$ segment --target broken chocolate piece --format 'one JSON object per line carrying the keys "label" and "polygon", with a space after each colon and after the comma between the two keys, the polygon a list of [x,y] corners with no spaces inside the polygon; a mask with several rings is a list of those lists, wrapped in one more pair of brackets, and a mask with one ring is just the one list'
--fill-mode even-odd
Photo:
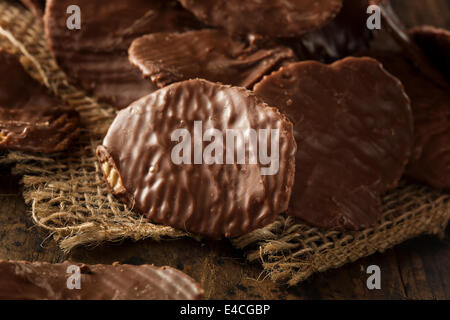
{"label": "broken chocolate piece", "polygon": [[418,26],[409,31],[409,34],[415,43],[423,50],[425,54],[434,66],[450,80],[450,31],[429,26]]}
{"label": "broken chocolate piece", "polygon": [[296,146],[292,133],[292,124],[274,108],[270,107],[245,88],[225,86],[198,79],[194,79],[167,86],[141,99],[119,113],[110,128],[101,146],[97,147],[97,154],[109,191],[137,212],[146,216],[154,222],[172,226],[178,229],[214,238],[239,236],[266,225],[287,209],[293,183]]}
{"label": "broken chocolate piece", "polygon": [[136,39],[132,44],[129,51],[130,62],[139,68],[145,77],[150,79],[160,88],[174,82],[196,78],[202,78],[210,81],[250,88],[266,74],[276,70],[284,64],[294,60],[295,56],[291,49],[282,46],[258,50],[251,48],[241,41],[233,39],[221,31],[211,30],[202,30],[183,33],[155,33]]}
{"label": "broken chocolate piece", "polygon": [[410,98],[414,117],[415,127],[415,142],[412,156],[406,171],[407,176],[436,188],[450,188],[450,93],[446,90],[436,85],[432,82],[406,61],[403,58],[401,52],[395,51],[372,51],[371,55],[381,61],[386,69],[401,80],[405,87],[405,89]]}
{"label": "broken chocolate piece", "polygon": [[77,112],[64,104],[39,83],[30,77],[16,58],[5,51],[0,50],[0,74],[7,75],[0,78],[0,149],[50,153],[64,151],[76,141],[80,133],[79,116]]}
{"label": "broken chocolate piece", "polygon": [[[157,267],[150,265],[135,266],[114,264],[110,265],[86,265],[79,263],[68,262],[53,264],[41,262],[9,261],[0,261],[0,299],[17,300],[197,300],[202,298],[203,292],[199,284],[182,272],[170,267]],[[80,277],[77,283],[77,272]]]}
{"label": "broken chocolate piece", "polygon": [[[175,0],[132,0],[128,1],[116,0],[102,1],[80,0],[48,0],[45,17],[45,29],[50,48],[60,67],[64,70],[71,81],[77,83],[88,93],[102,101],[110,103],[120,108],[126,107],[130,103],[156,90],[151,82],[144,80],[136,69],[130,65],[127,55],[128,47],[134,39],[145,34],[156,32],[189,30],[200,26],[192,14],[183,9]],[[72,5],[76,5],[80,8],[82,17],[80,29],[70,30],[67,26],[68,15],[67,8]]]}
{"label": "broken chocolate piece", "polygon": [[388,189],[395,187],[403,172],[411,152],[413,140],[412,116],[409,101],[399,80],[387,73],[377,61],[369,58],[347,58],[330,65],[325,65],[314,61],[295,63],[282,68],[255,85],[255,93],[263,98],[268,104],[277,106],[294,124],[294,134],[298,147],[296,162],[295,184],[292,193],[288,214],[302,219],[312,225],[324,228],[359,230],[374,225],[381,214],[381,195]]}
{"label": "broken chocolate piece", "polygon": [[366,27],[368,0],[344,0],[342,9],[334,20],[319,30],[308,33],[299,38],[286,40],[294,49],[298,55],[303,60],[318,60],[324,62],[331,62],[353,54],[358,51],[367,48],[372,36],[370,30]]}
{"label": "broken chocolate piece", "polygon": [[35,17],[40,19],[43,17],[46,3],[46,0],[21,0],[21,1],[35,16]]}
{"label": "broken chocolate piece", "polygon": [[251,0],[242,1],[240,0],[179,0],[183,6],[194,13],[198,19],[212,26],[224,28],[228,33],[233,35],[240,34],[240,35],[255,34],[271,37],[296,37],[311,31],[319,29],[332,20],[338,13],[342,5],[342,0],[273,0],[269,1]]}

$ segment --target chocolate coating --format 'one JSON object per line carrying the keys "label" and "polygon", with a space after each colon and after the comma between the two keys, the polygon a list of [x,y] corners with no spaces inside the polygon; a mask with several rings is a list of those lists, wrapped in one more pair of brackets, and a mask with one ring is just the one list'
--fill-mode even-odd
{"label": "chocolate coating", "polygon": [[79,123],[80,121],[78,113],[65,105],[38,82],[29,76],[15,56],[4,51],[0,50],[0,74],[8,76],[0,76],[0,149],[50,153],[63,151],[76,141],[80,133]]}
{"label": "chocolate coating", "polygon": [[287,40],[287,43],[291,44],[300,58],[303,60],[318,60],[322,62],[331,62],[343,58],[368,47],[369,42],[372,37],[370,30],[366,27],[368,0],[344,0],[342,8],[336,18],[319,30],[308,33],[299,38]]}
{"label": "chocolate coating", "polygon": [[413,40],[424,52],[433,65],[442,73],[446,76],[446,77],[450,82],[450,31],[448,30],[437,28],[430,26],[418,26],[409,31],[409,34]]}
{"label": "chocolate coating", "polygon": [[315,226],[326,228],[357,230],[365,228],[375,224],[381,213],[381,204],[380,195],[388,189],[396,186],[397,182],[403,173],[412,148],[413,138],[412,116],[409,101],[400,82],[384,70],[378,62],[369,58],[347,58],[330,65],[326,65],[316,62],[303,62],[291,64],[268,76],[255,86],[255,93],[263,98],[267,103],[277,106],[294,123],[294,134],[297,144],[295,183],[287,215],[298,217]]}
{"label": "chocolate coating", "polygon": [[266,74],[278,69],[282,65],[290,61],[294,61],[295,56],[291,49],[282,46],[260,50],[250,47],[243,42],[232,38],[220,31],[214,30],[202,30],[183,33],[156,33],[144,36],[135,40],[132,44],[129,51],[130,62],[139,68],[145,77],[150,79],[160,88],[174,82],[196,78],[202,78],[210,81],[249,88],[258,81]]}
{"label": "chocolate coating", "polygon": [[443,74],[435,67],[434,62],[429,60],[425,51],[412,38],[410,34],[397,15],[388,0],[368,0],[373,4],[378,5],[381,9],[382,22],[383,26],[402,49],[405,55],[415,66],[419,70],[428,78],[440,86],[447,89],[449,88],[447,80]]}
{"label": "chocolate coating", "polygon": [[43,18],[41,17],[45,14],[44,13],[46,2],[46,0],[21,0],[21,1],[25,6],[31,10],[34,15],[38,18]]}
{"label": "chocolate coating", "polygon": [[[139,100],[118,114],[97,152],[107,184],[111,192],[139,213],[143,214],[152,221],[194,233],[214,238],[239,236],[266,225],[287,209],[293,183],[296,146],[292,133],[292,124],[274,108],[270,107],[244,88],[225,86],[198,79],[176,83],[159,90]],[[182,141],[172,141],[172,133],[177,129],[186,129],[192,136],[192,141],[187,143],[195,154],[194,121],[201,121],[205,133],[210,129],[217,129],[224,137],[222,145],[216,150],[218,156],[221,149],[225,158],[226,150],[225,138],[227,129],[243,130],[245,136],[249,136],[249,129],[279,129],[279,170],[273,175],[262,175],[262,167],[267,167],[259,162],[252,164],[248,160],[241,164],[236,161],[231,164],[214,162],[210,164],[201,161],[196,163],[193,156],[189,157],[192,164],[175,164],[172,157],[173,148]],[[245,143],[246,156],[255,150]],[[209,142],[203,142],[200,147],[206,148]]]}
{"label": "chocolate coating", "polygon": [[370,54],[382,62],[386,69],[400,79],[403,83],[410,98],[414,117],[415,129],[415,142],[412,156],[406,172],[408,176],[418,181],[426,183],[435,188],[450,188],[450,93],[446,90],[436,85],[432,82],[406,61],[402,56],[400,52],[390,51],[377,51]]}
{"label": "chocolate coating", "polygon": [[[17,300],[193,300],[202,299],[203,291],[193,279],[178,270],[168,267],[159,268],[151,265],[132,266],[115,264],[111,265],[86,265],[78,263],[68,262],[53,264],[38,262],[33,263],[22,261],[0,261],[0,299]],[[79,266],[81,276],[80,289],[68,289],[67,283],[71,281],[70,277],[74,274],[74,270],[67,270],[71,266]]]}
{"label": "chocolate coating", "polygon": [[[46,13],[44,18],[46,34],[50,48],[60,67],[64,70],[71,81],[77,83],[87,92],[102,101],[110,103],[120,108],[126,107],[132,102],[156,90],[151,82],[144,80],[139,73],[128,61],[127,52],[129,46],[134,39],[145,34],[156,32],[189,30],[200,25],[190,13],[185,10],[174,0],[131,0],[127,1],[117,0],[100,1],[82,0],[49,0],[47,4]],[[65,24],[69,16],[66,11],[70,5],[76,5],[80,7],[82,17],[80,30],[69,30]]]}
{"label": "chocolate coating", "polygon": [[313,30],[321,28],[333,19],[342,7],[342,0],[250,0],[243,1],[239,0],[179,0],[183,6],[194,13],[198,19],[212,26],[223,28],[229,33],[234,35],[237,34],[245,35],[254,33],[270,37],[292,37],[299,36]]}

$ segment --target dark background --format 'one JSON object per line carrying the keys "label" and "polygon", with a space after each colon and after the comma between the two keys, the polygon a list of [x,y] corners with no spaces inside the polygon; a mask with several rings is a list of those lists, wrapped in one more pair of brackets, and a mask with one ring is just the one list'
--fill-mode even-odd
{"label": "dark background", "polygon": [[[199,281],[205,290],[207,298],[220,299],[450,299],[450,231],[448,227],[445,239],[425,236],[408,241],[382,254],[376,254],[340,268],[315,275],[305,282],[293,288],[276,285],[272,281],[265,279],[259,264],[248,264],[243,257],[243,253],[233,249],[227,241],[200,243],[190,240],[169,241],[158,243],[151,241],[143,241],[136,243],[126,241],[120,244],[111,244],[93,248],[78,248],[69,255],[64,255],[50,236],[33,225],[28,208],[24,204],[19,183],[20,177],[11,176],[8,168],[0,168],[0,259],[58,262],[66,260],[88,263],[102,263],[109,264],[116,261],[131,264],[142,264],[169,265],[184,271]],[[450,0],[392,0],[397,12],[408,26],[427,24],[443,27],[450,29]],[[382,289],[371,291],[366,288],[366,268],[373,263],[381,267]]]}

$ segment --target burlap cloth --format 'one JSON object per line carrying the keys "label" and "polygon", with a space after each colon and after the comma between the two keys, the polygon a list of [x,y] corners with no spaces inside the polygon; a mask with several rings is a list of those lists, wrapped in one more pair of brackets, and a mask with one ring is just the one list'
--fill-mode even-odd
{"label": "burlap cloth", "polygon": [[[79,145],[75,146],[69,153],[49,156],[11,152],[0,158],[0,164],[12,166],[13,173],[23,176],[24,198],[31,208],[32,220],[40,227],[49,231],[63,250],[69,251],[77,246],[98,244],[103,242],[127,239],[138,240],[146,239],[161,240],[192,236],[184,232],[168,227],[153,224],[135,214],[107,193],[94,152],[115,115],[115,108],[99,104],[68,83],[64,74],[57,66],[49,53],[41,26],[29,12],[14,2],[0,0],[0,47],[6,48],[18,54],[30,73],[64,100],[79,111],[82,117],[83,130]],[[294,219],[281,216],[273,224],[232,241],[233,245],[244,250],[249,261],[259,261],[271,279],[291,285],[297,284],[315,273],[338,267],[374,253],[383,251],[406,240],[422,234],[443,234],[450,218],[450,195],[419,185],[402,182],[400,187],[385,196],[383,215],[376,227],[359,232],[323,231],[304,224]]]}

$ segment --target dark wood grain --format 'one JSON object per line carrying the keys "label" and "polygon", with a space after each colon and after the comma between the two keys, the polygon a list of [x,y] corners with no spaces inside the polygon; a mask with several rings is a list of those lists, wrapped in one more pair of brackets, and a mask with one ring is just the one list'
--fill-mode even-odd
{"label": "dark wood grain", "polygon": [[[249,264],[244,260],[242,252],[236,250],[226,241],[202,243],[191,240],[168,241],[159,243],[151,241],[143,241],[136,243],[128,241],[118,244],[110,244],[92,248],[78,248],[69,255],[64,254],[48,234],[33,225],[28,208],[23,201],[19,184],[19,177],[11,176],[8,168],[0,168],[0,259],[15,259],[33,261],[62,262],[66,259],[87,263],[111,263],[116,261],[133,264],[152,263],[156,265],[169,265],[184,271],[199,281],[205,289],[207,298],[218,299],[450,299],[450,228],[444,239],[426,236],[411,240],[382,254],[376,254],[340,268],[315,275],[305,282],[294,288],[279,286],[266,279],[259,264]],[[394,5],[402,18],[409,26],[426,23],[438,26],[450,28],[450,0],[393,0]],[[370,291],[366,288],[367,267],[374,264],[380,266],[382,274],[382,289]]]}

